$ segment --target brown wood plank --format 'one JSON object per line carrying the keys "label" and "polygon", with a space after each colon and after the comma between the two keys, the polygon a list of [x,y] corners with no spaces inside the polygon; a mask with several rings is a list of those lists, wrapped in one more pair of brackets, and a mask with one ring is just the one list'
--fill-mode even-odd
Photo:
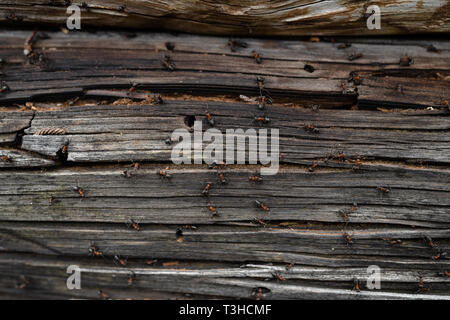
{"label": "brown wood plank", "polygon": [[[303,0],[270,2],[260,1],[249,3],[234,1],[211,3],[180,1],[173,4],[162,1],[147,1],[144,6],[140,1],[127,1],[126,5],[120,1],[86,0],[86,8],[82,8],[82,27],[117,27],[163,29],[186,32],[227,35],[231,34],[250,35],[281,35],[290,36],[315,34],[338,35],[366,35],[424,33],[441,33],[450,32],[447,13],[449,9],[447,1],[413,2],[394,0],[377,3],[381,9],[382,27],[378,30],[368,30],[365,15],[369,4],[365,1],[307,1]],[[65,26],[67,17],[66,10],[67,6],[63,0],[49,2],[41,0],[9,1],[3,3],[0,10],[6,12],[1,17],[0,22],[15,26],[33,23],[50,25]]]}

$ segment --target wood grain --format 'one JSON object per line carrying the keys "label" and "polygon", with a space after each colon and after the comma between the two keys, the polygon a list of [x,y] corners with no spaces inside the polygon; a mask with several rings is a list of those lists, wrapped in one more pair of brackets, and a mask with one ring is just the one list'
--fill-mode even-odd
{"label": "wood grain", "polygon": [[[376,3],[381,9],[381,30],[368,30],[365,15],[370,2],[364,1],[308,1],[304,0],[288,1],[226,1],[206,2],[185,0],[168,2],[155,0],[139,1],[118,1],[86,0],[87,7],[82,9],[82,28],[91,27],[121,27],[147,29],[162,29],[187,32],[222,35],[260,35],[269,36],[280,35],[287,36],[310,35],[379,35],[421,33],[442,33],[449,32],[448,2],[443,0],[427,1],[429,2],[391,0]],[[41,0],[27,1],[3,1],[0,9],[2,13],[0,21],[15,26],[30,24],[41,24],[65,26],[67,17],[66,10],[67,6],[63,0],[49,2]]]}

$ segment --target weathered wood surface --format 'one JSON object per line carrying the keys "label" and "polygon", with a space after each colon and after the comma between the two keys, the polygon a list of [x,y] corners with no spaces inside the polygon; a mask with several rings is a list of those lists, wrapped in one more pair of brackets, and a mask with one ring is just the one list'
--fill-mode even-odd
{"label": "weathered wood surface", "polygon": [[[5,61],[0,68],[0,78],[11,90],[0,94],[0,156],[6,156],[0,163],[0,298],[99,298],[98,289],[115,298],[158,299],[233,298],[254,299],[260,287],[263,299],[449,299],[450,245],[450,169],[450,120],[443,100],[448,99],[450,67],[450,42],[425,40],[349,39],[317,43],[291,40],[245,39],[249,47],[231,53],[226,38],[138,33],[132,39],[119,33],[48,33],[49,38],[36,41],[33,48],[46,56],[45,64],[30,64],[23,55],[24,43],[31,31],[0,32],[0,57]],[[205,165],[173,165],[170,158],[172,147],[164,142],[175,129],[188,127],[193,118],[202,121],[204,130],[210,128],[204,116],[207,111],[214,117],[216,129],[276,128],[280,130],[280,172],[255,184],[248,179],[260,166],[228,165],[210,169]],[[257,102],[238,101],[240,93],[257,100],[259,93],[256,77],[264,76],[264,84],[275,102],[258,111]],[[67,266],[73,263],[83,268],[83,291],[66,290]],[[368,265],[378,265],[382,271],[382,290],[365,290]],[[164,70],[161,61],[168,53],[177,65],[175,71]],[[415,58],[412,66],[399,66],[399,59],[405,54]],[[128,179],[122,173],[137,160],[141,165]],[[128,266],[120,268],[112,262],[115,255],[128,259]],[[261,126],[254,122],[255,115],[266,115],[271,121]],[[104,257],[89,257],[89,248],[94,244]],[[267,212],[255,207],[254,200],[263,201],[271,210]],[[168,166],[171,179],[160,178],[157,173]],[[250,54],[256,49],[264,60],[258,65]],[[130,218],[140,224],[140,232],[127,227]],[[347,79],[356,72],[362,79],[358,86]],[[362,292],[352,290],[354,277],[361,281]],[[213,183],[208,198],[201,193],[208,182]],[[349,54],[363,52],[361,59],[348,61]],[[313,134],[304,129],[309,123],[321,131]],[[207,206],[214,205],[219,216],[212,217]],[[353,43],[348,49],[337,49],[343,41]],[[127,284],[131,271],[137,276],[132,286]],[[221,185],[217,172],[223,173],[228,183]],[[151,102],[161,92],[164,104]],[[343,93],[341,82],[355,93]],[[166,41],[175,45],[174,52],[166,49]],[[392,189],[388,194],[377,190],[379,186]],[[304,69],[307,63],[315,68],[312,73]],[[348,244],[343,235],[349,234],[353,242]],[[430,44],[439,52],[428,51]],[[52,127],[55,134],[44,134]],[[285,281],[274,279],[279,273]],[[30,281],[22,287],[24,277]],[[295,264],[288,272],[286,265]]]}
{"label": "weathered wood surface", "polygon": [[[314,268],[302,266],[293,266],[289,271],[282,265],[247,264],[239,266],[231,264],[212,265],[193,263],[179,263],[158,261],[149,266],[142,261],[129,260],[127,266],[119,268],[107,259],[99,259],[92,261],[69,258],[61,259],[44,256],[26,256],[19,254],[5,254],[0,257],[0,292],[28,297],[38,294],[45,288],[45,292],[59,299],[71,297],[101,299],[97,291],[101,290],[113,299],[143,299],[147,298],[156,299],[174,298],[187,299],[203,297],[255,299],[258,287],[262,290],[261,299],[392,299],[448,299],[446,287],[450,280],[444,278],[434,271],[423,271],[422,278],[425,286],[432,289],[434,293],[416,293],[420,275],[417,271],[400,270],[393,267],[383,269],[381,275],[382,289],[376,292],[365,289],[365,283],[368,275],[365,268],[332,268],[328,267]],[[82,290],[67,291],[66,286],[66,270],[69,265],[80,265],[82,277]],[[356,276],[363,283],[361,292],[352,291],[353,280]],[[28,285],[21,290],[16,289],[17,285],[23,283],[23,274],[27,274]],[[132,286],[127,283],[132,271],[135,277]],[[274,274],[280,274],[284,280],[280,281],[274,278]],[[127,290],[117,289],[125,286]],[[391,292],[394,287],[397,292]]]}
{"label": "weathered wood surface", "polygon": [[[165,141],[175,129],[182,128],[190,129],[185,123],[185,117],[192,116],[203,123],[203,130],[210,128],[205,117],[206,110],[213,116],[216,123],[214,127],[225,133],[226,129],[275,128],[280,129],[280,151],[282,163],[300,163],[312,165],[312,161],[320,161],[320,165],[351,168],[355,159],[388,160],[404,160],[427,163],[450,163],[449,140],[450,118],[446,116],[447,111],[406,112],[393,114],[389,113],[376,113],[368,111],[322,110],[316,111],[291,107],[267,106],[265,111],[258,110],[257,104],[251,105],[247,104],[193,101],[168,101],[163,104],[131,106],[96,106],[64,108],[53,111],[38,111],[22,140],[23,149],[43,154],[56,156],[58,151],[67,144],[67,161],[72,162],[118,161],[170,161],[173,145],[167,145]],[[64,128],[68,133],[64,136],[38,136],[32,135],[43,128]],[[269,124],[258,127],[254,120],[255,115],[266,114],[270,120]],[[324,161],[328,156],[342,151],[345,153],[348,161],[332,160]],[[303,128],[309,123],[320,130],[319,133],[310,133]]]}
{"label": "weathered wood surface", "polygon": [[[442,107],[449,94],[450,58],[450,41],[401,42],[391,45],[382,42],[364,43],[359,40],[346,49],[338,49],[340,42],[321,42],[242,39],[249,45],[232,53],[226,38],[162,34],[150,35],[138,32],[132,39],[118,33],[72,33],[68,34],[47,32],[48,39],[37,40],[34,44],[34,50],[44,55],[45,59],[41,64],[30,64],[23,54],[24,44],[31,32],[10,31],[0,33],[0,56],[5,61],[1,68],[3,74],[1,78],[11,90],[0,95],[0,104],[11,104],[39,98],[43,99],[82,96],[86,89],[118,88],[127,89],[135,83],[138,89],[148,89],[163,92],[187,92],[193,94],[227,94],[237,98],[239,94],[260,95],[255,79],[259,76],[264,78],[264,86],[274,98],[295,98],[296,103],[307,105],[317,102],[326,107],[332,106],[337,107],[350,106],[358,102],[356,93],[361,91],[361,105],[406,107]],[[162,61],[167,53],[175,64],[175,71],[165,70]],[[400,58],[409,55],[414,60],[410,66],[400,66]],[[361,74],[361,85],[348,80],[351,73]],[[252,55],[254,49],[262,56],[262,63],[258,65]],[[361,58],[350,61],[349,55],[361,53]],[[172,52],[166,48],[166,42],[175,45]],[[430,44],[439,52],[428,51]],[[313,69],[304,70],[306,65],[312,65]],[[344,93],[342,89],[342,81],[346,85]],[[419,85],[422,89],[416,92]]]}
{"label": "weathered wood surface", "polygon": [[[404,1],[398,0],[380,1],[371,3],[363,0],[325,1],[308,1],[304,0],[288,1],[283,0],[275,1],[223,1],[207,2],[182,0],[169,2],[153,0],[141,1],[115,1],[85,0],[86,7],[82,7],[82,27],[122,27],[148,29],[162,29],[186,32],[227,35],[233,34],[246,35],[282,35],[287,36],[320,34],[331,35],[376,35],[422,33],[444,33],[450,31],[449,12],[449,4],[446,0],[420,1]],[[66,11],[68,4],[63,0],[50,1],[34,0],[18,1],[8,0],[2,2],[0,8],[0,22],[17,27],[26,24],[44,24],[65,26],[68,15]],[[381,30],[368,30],[366,12],[370,4],[379,5],[381,12]],[[81,1],[72,4],[82,5]]]}
{"label": "weathered wood surface", "polygon": [[[399,170],[394,174],[388,171],[350,173],[346,171],[330,172],[325,170],[311,173],[304,169],[282,169],[278,175],[271,177],[267,176],[261,184],[250,183],[248,178],[256,169],[227,169],[224,174],[229,183],[221,186],[216,170],[180,168],[171,169],[172,178],[167,181],[156,174],[160,168],[141,168],[137,175],[126,179],[122,174],[125,167],[114,168],[72,169],[40,172],[0,172],[4,184],[0,188],[3,221],[109,222],[125,224],[130,218],[142,223],[189,224],[245,222],[252,223],[255,217],[269,221],[308,221],[341,223],[345,221],[339,210],[349,209],[355,201],[359,207],[348,217],[349,223],[382,223],[439,228],[448,228],[450,222],[448,212],[449,170]],[[213,218],[209,215],[207,201],[212,202],[221,215]],[[270,207],[270,214],[254,206],[256,199],[263,201]],[[202,191],[207,182],[213,183],[209,198],[202,195]],[[377,186],[391,186],[390,194],[382,195]],[[83,189],[85,197],[81,197],[73,188],[78,186]],[[49,204],[50,196],[54,201]]]}

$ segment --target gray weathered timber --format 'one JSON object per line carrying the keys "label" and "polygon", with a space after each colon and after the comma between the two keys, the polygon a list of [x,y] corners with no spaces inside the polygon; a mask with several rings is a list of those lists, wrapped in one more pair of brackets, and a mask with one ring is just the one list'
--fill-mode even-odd
{"label": "gray weathered timber", "polygon": [[[30,296],[40,294],[52,295],[59,294],[61,298],[101,298],[98,294],[98,290],[102,290],[112,299],[132,298],[136,299],[151,298],[162,299],[170,297],[183,297],[189,299],[196,296],[253,299],[424,299],[450,299],[446,288],[450,280],[433,271],[425,271],[421,273],[424,285],[429,291],[418,292],[419,271],[414,270],[403,270],[393,267],[381,269],[381,290],[367,290],[365,284],[368,276],[366,268],[339,268],[294,266],[287,270],[285,266],[277,265],[251,264],[237,266],[223,263],[215,266],[191,262],[165,266],[163,262],[155,262],[151,267],[141,262],[129,260],[126,267],[115,266],[110,260],[104,259],[68,258],[41,256],[26,256],[22,254],[1,254],[0,259],[0,294]],[[76,264],[80,266],[82,277],[82,290],[68,290],[66,286],[67,266]],[[352,291],[354,277],[361,281],[361,292]],[[21,283],[25,274],[29,283],[23,288],[18,290],[17,285]],[[132,285],[127,281],[132,271],[135,277]],[[263,288],[260,298],[255,293],[256,288]],[[281,281],[274,278],[274,274],[280,275],[285,280]]]}
{"label": "gray weathered timber", "polygon": [[[391,0],[376,3],[381,9],[381,29],[368,30],[365,13],[371,3],[362,0],[326,1],[308,1],[304,0],[288,1],[225,1],[201,2],[184,0],[167,2],[158,0],[136,1],[117,1],[85,0],[86,7],[82,9],[82,27],[121,27],[145,29],[162,29],[185,32],[225,35],[232,34],[266,36],[280,35],[287,36],[310,35],[378,35],[424,33],[441,33],[450,32],[448,12],[450,8],[446,0],[421,1],[409,1]],[[28,23],[65,27],[68,15],[66,11],[67,5],[63,0],[49,2],[42,0],[4,1],[0,7],[0,22],[17,27]]]}
{"label": "gray weathered timber", "polygon": [[[1,220],[7,221],[110,222],[124,224],[130,219],[143,223],[192,224],[207,224],[241,222],[252,223],[255,218],[270,221],[330,222],[343,224],[345,220],[339,210],[349,210],[356,201],[357,207],[348,217],[349,223],[368,223],[448,228],[450,223],[448,194],[449,190],[449,170],[396,169],[397,171],[333,171],[321,170],[313,173],[303,169],[282,168],[276,176],[266,176],[260,184],[251,183],[248,178],[258,169],[222,169],[228,184],[220,185],[217,170],[184,168],[169,168],[170,179],[159,178],[157,172],[166,165],[150,167],[144,164],[132,178],[124,178],[123,173],[127,165],[111,168],[80,168],[27,172],[0,172],[3,183],[0,187]],[[264,201],[270,208],[270,214],[254,206],[254,200]],[[220,212],[218,217],[211,217],[208,208],[209,201]],[[202,191],[208,181],[213,184],[208,198],[202,195]],[[377,186],[388,186],[392,189],[388,195],[377,190]],[[75,191],[75,186],[82,188],[85,198]],[[52,196],[53,204],[49,201]]]}
{"label": "gray weathered timber", "polygon": [[[67,145],[69,162],[141,161],[170,161],[174,144],[169,145],[165,142],[175,129],[182,128],[189,129],[185,123],[185,116],[193,116],[203,123],[203,130],[210,128],[204,114],[208,111],[214,118],[215,128],[224,132],[229,129],[248,129],[275,128],[280,130],[280,162],[312,165],[315,160],[321,166],[352,168],[355,160],[360,159],[363,163],[356,169],[363,169],[374,165],[364,160],[400,160],[421,163],[450,163],[449,134],[450,118],[446,116],[446,111],[414,111],[398,113],[387,113],[367,111],[325,110],[314,111],[309,109],[267,105],[265,111],[259,111],[256,104],[191,101],[167,101],[161,105],[109,105],[62,108],[54,111],[38,111],[22,140],[21,148],[46,155],[55,156],[62,146]],[[38,136],[32,135],[39,130],[48,127],[64,128],[68,133],[64,136]],[[264,114],[269,117],[270,123],[262,125],[255,123],[254,116]],[[309,133],[304,127],[309,124],[319,129],[320,133]],[[343,151],[346,161],[330,159]]]}

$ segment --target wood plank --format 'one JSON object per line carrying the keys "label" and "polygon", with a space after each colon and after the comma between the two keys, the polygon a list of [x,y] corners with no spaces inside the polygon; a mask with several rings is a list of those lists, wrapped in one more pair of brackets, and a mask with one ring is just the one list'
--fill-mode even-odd
{"label": "wood plank", "polygon": [[[38,111],[22,140],[22,149],[53,156],[68,141],[68,162],[143,161],[171,161],[171,151],[174,145],[167,145],[165,141],[175,129],[186,128],[185,116],[194,116],[203,122],[203,130],[209,129],[205,119],[206,109],[213,115],[216,123],[214,127],[224,133],[228,129],[258,129],[263,128],[255,123],[254,116],[264,113],[271,121],[263,127],[279,129],[281,162],[311,165],[316,160],[320,166],[352,168],[354,160],[358,158],[362,161],[361,169],[370,168],[372,164],[363,160],[391,160],[441,164],[450,162],[448,147],[450,120],[446,115],[446,111],[387,113],[366,111],[328,110],[317,110],[268,105],[264,111],[258,110],[257,105],[238,103],[230,103],[195,101],[168,101],[161,105],[109,105],[62,108],[52,111]],[[39,130],[50,127],[62,128],[67,131],[67,136],[32,136]],[[347,161],[325,160],[329,155],[343,150]],[[308,133],[304,128],[309,123],[321,131],[317,134]]]}
{"label": "wood plank", "polygon": [[[337,172],[322,170],[312,173],[302,169],[282,168],[276,176],[266,176],[261,184],[250,183],[248,178],[258,168],[238,169],[223,169],[224,174],[229,183],[221,186],[216,170],[185,168],[172,168],[169,172],[173,177],[167,181],[157,176],[161,166],[143,165],[136,175],[126,179],[123,175],[126,166],[61,169],[44,172],[1,172],[0,176],[5,183],[0,188],[1,221],[110,222],[124,224],[130,219],[143,223],[182,224],[206,224],[242,222],[252,225],[255,218],[269,221],[287,221],[344,223],[345,219],[339,210],[349,210],[356,201],[357,209],[347,217],[349,223],[369,223],[448,228],[450,222],[448,196],[448,170],[397,169],[395,173],[391,171],[360,171],[350,174],[346,171]],[[270,207],[270,214],[254,206],[254,200],[262,201]],[[208,209],[208,201],[217,208],[219,216],[212,218]],[[207,182],[213,183],[209,198],[201,194]],[[378,190],[377,186],[390,186],[391,192],[385,196]],[[81,198],[75,187],[81,187],[85,197]]]}
{"label": "wood plank", "polygon": [[[23,55],[24,43],[31,33],[27,31],[0,32],[0,39],[5,45],[0,50],[0,55],[5,62],[2,67],[3,79],[11,90],[0,95],[0,103],[7,104],[39,99],[53,99],[80,96],[88,89],[116,88],[129,89],[134,82],[139,85],[137,89],[164,92],[186,92],[198,95],[211,94],[226,94],[236,97],[240,94],[259,95],[256,83],[256,76],[264,76],[266,88],[275,99],[290,97],[305,105],[318,102],[325,107],[342,107],[356,104],[357,96],[348,93],[356,89],[354,84],[348,81],[350,73],[361,73],[364,95],[373,81],[388,76],[398,78],[391,81],[396,84],[401,82],[405,93],[400,101],[390,100],[391,88],[379,97],[371,93],[372,106],[378,102],[395,106],[424,107],[441,105],[448,95],[445,80],[431,81],[439,75],[445,79],[450,73],[450,42],[424,40],[408,43],[387,44],[382,42],[364,43],[348,39],[350,47],[340,50],[340,43],[263,39],[242,39],[249,46],[233,53],[224,38],[187,35],[150,34],[138,33],[132,38],[125,37],[123,33],[71,33],[67,35],[55,32],[47,32],[48,39],[38,40],[34,45],[35,50],[44,54],[47,62],[40,65],[28,63]],[[162,62],[167,53],[176,66],[173,73],[164,69]],[[400,58],[406,54],[414,60],[410,66],[400,66]],[[425,93],[418,102],[417,95],[411,94],[419,84]],[[262,56],[262,63],[258,65],[252,55],[254,49]],[[363,56],[359,59],[350,61],[349,56],[358,53]],[[170,43],[176,48],[171,51],[166,48],[166,43]],[[343,93],[341,85],[345,81],[347,94]],[[436,47],[437,52],[430,52],[429,45]],[[311,70],[305,70],[305,65],[312,66]],[[437,86],[443,90],[432,89]]]}
{"label": "wood plank", "polygon": [[[147,1],[144,6],[140,1],[128,1],[125,6],[121,1],[99,1],[87,0],[87,8],[82,8],[82,27],[114,27],[164,29],[185,32],[227,35],[232,34],[265,36],[282,35],[287,36],[310,35],[374,35],[422,33],[441,33],[450,32],[448,21],[448,1],[409,2],[394,0],[377,3],[381,11],[382,27],[378,30],[368,30],[365,15],[369,4],[363,0],[353,1],[317,1],[313,2],[304,0],[288,1],[245,3],[238,1],[229,1],[225,3],[193,3],[189,1],[179,1],[173,4],[162,1]],[[10,13],[1,16],[0,22],[7,23],[16,27],[26,23],[65,26],[67,17],[65,2],[61,0],[50,2],[39,0],[14,1],[3,3],[0,10]]]}
{"label": "wood plank", "polygon": [[[155,297],[164,298],[165,291],[171,291],[170,296],[184,295],[184,299],[201,296],[209,298],[224,297],[233,298],[256,299],[255,289],[264,288],[261,299],[438,299],[450,299],[445,287],[450,280],[439,275],[435,272],[425,271],[421,272],[424,285],[431,290],[424,293],[417,293],[419,272],[415,270],[401,270],[393,268],[381,268],[381,290],[368,290],[365,285],[368,276],[366,268],[342,268],[293,266],[289,271],[285,266],[254,264],[239,267],[225,264],[200,265],[195,263],[188,264],[181,262],[173,266],[165,266],[158,262],[151,266],[129,260],[129,265],[122,269],[105,260],[58,258],[42,256],[26,256],[18,254],[0,254],[0,292],[11,294],[22,295],[44,292],[48,295],[58,293],[63,297],[88,298],[100,298],[98,293],[100,289],[114,299],[127,298],[142,299],[146,297]],[[80,266],[82,290],[70,290],[66,289],[67,267],[72,264]],[[352,289],[354,277],[361,282],[361,291],[357,292]],[[18,289],[17,285],[25,276],[29,283],[24,289]],[[132,271],[136,278],[131,286],[127,283]],[[274,274],[280,274],[284,280],[280,282],[274,278]]]}

